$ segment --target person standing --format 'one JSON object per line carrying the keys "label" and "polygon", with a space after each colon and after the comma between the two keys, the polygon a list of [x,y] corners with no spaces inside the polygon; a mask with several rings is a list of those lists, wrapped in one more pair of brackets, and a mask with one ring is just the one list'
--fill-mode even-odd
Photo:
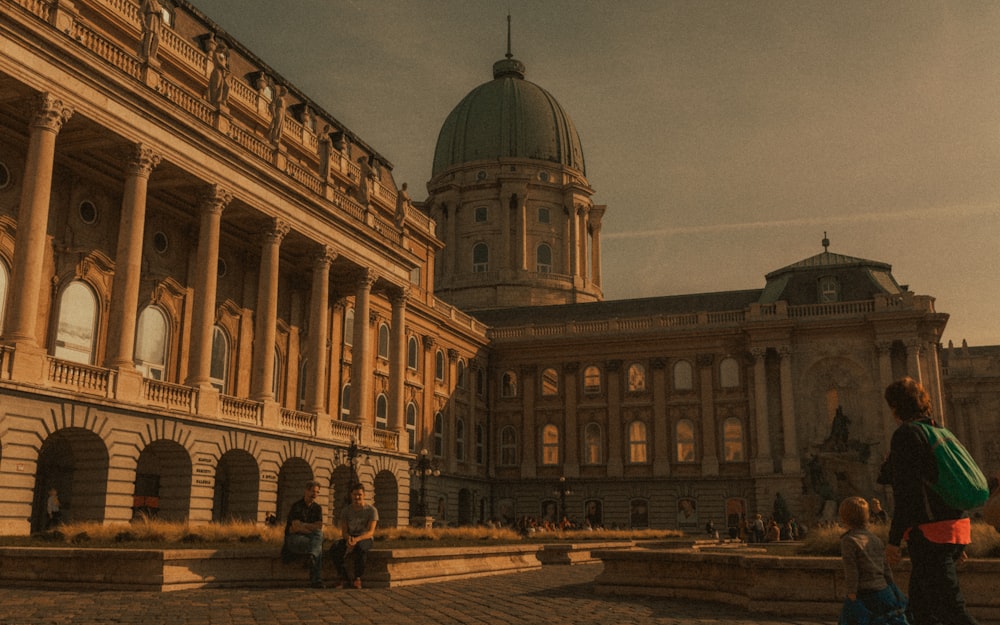
{"label": "person standing", "polygon": [[374,533],[378,520],[378,512],[373,505],[366,503],[364,485],[355,482],[350,489],[350,503],[341,514],[340,525],[342,537],[331,549],[331,556],[341,580],[341,587],[347,587],[348,583],[357,589],[361,588],[368,552],[373,546]]}
{"label": "person standing", "polygon": [[938,476],[937,464],[926,436],[918,423],[933,424],[930,395],[920,383],[907,376],[890,384],[885,390],[884,397],[898,425],[891,438],[890,451],[880,470],[878,483],[892,485],[895,504],[885,553],[891,566],[901,561],[900,544],[906,540],[911,562],[911,572],[908,592],[914,625],[977,625],[977,621],[968,613],[959,585],[956,565],[968,558],[964,550],[971,541],[971,523],[965,511],[952,508],[932,489],[926,485],[936,483]]}
{"label": "person standing", "polygon": [[48,530],[58,527],[61,523],[61,512],[57,489],[53,487],[48,490],[48,496],[46,504],[46,520],[45,529]]}
{"label": "person standing", "polygon": [[286,563],[292,560],[295,556],[306,555],[309,561],[311,587],[322,588],[322,549],[323,537],[322,508],[316,501],[320,491],[320,484],[311,480],[306,482],[304,496],[290,507],[286,524],[282,554],[282,558]]}
{"label": "person standing", "polygon": [[888,515],[882,506],[880,500],[877,498],[872,498],[870,504],[870,515],[872,524],[883,525],[889,523]]}

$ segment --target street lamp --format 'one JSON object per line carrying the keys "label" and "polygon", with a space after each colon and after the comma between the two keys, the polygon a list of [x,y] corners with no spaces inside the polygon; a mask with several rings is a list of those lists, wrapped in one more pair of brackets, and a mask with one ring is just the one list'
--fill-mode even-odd
{"label": "street lamp", "polygon": [[436,460],[431,457],[427,449],[425,448],[420,451],[419,456],[415,460],[411,462],[411,474],[419,478],[419,493],[415,516],[422,517],[427,517],[426,498],[426,478],[430,476],[439,476],[440,472]]}
{"label": "street lamp", "polygon": [[347,485],[345,499],[350,504],[350,489],[355,484],[360,483],[360,479],[357,468],[361,461],[364,452],[357,444],[356,440],[352,437],[349,447],[345,450],[337,450],[335,457],[338,463],[346,464],[349,469],[349,479]]}
{"label": "street lamp", "polygon": [[561,476],[553,491],[553,495],[559,497],[560,517],[557,521],[557,523],[561,522],[563,518],[566,518],[566,497],[572,493],[572,492],[566,480],[565,476]]}

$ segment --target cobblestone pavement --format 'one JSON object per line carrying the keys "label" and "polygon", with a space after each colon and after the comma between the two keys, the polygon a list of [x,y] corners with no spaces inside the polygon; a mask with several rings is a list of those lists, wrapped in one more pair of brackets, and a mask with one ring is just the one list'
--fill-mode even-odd
{"label": "cobblestone pavement", "polygon": [[797,618],[751,615],[730,606],[657,598],[611,597],[593,594],[593,582],[601,564],[571,566],[548,566],[535,571],[388,589],[278,589],[194,590],[159,593],[133,591],[75,592],[0,588],[0,625],[126,624],[131,625],[315,625],[324,624],[377,625],[533,625],[813,625],[833,623],[833,619]]}

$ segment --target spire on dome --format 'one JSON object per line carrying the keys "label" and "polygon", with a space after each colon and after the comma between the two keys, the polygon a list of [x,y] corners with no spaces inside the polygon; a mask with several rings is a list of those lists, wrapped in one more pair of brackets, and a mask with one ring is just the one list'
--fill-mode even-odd
{"label": "spire on dome", "polygon": [[493,75],[494,79],[509,77],[524,79],[525,65],[521,62],[513,58],[511,47],[511,16],[508,12],[507,21],[507,50],[505,58],[494,63],[493,68]]}

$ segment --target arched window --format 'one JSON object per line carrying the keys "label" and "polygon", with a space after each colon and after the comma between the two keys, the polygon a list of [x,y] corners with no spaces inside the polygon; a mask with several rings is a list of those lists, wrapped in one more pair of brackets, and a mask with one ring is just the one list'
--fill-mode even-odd
{"label": "arched window", "polygon": [[341,420],[348,420],[351,412],[350,398],[351,392],[351,386],[349,383],[344,385],[341,396]]}
{"label": "arched window", "polygon": [[724,448],[725,461],[730,462],[740,462],[744,461],[744,453],[743,430],[742,422],[738,418],[732,417],[725,420],[723,424]]}
{"label": "arched window", "polygon": [[602,452],[603,448],[602,433],[601,427],[598,423],[592,422],[585,425],[584,436],[584,463],[592,465],[600,464],[604,461]]}
{"label": "arched window", "polygon": [[720,383],[723,388],[729,389],[739,387],[740,383],[739,369],[739,365],[736,359],[731,357],[726,357],[720,364]]}
{"label": "arched window", "polygon": [[688,391],[693,389],[693,374],[691,364],[687,361],[678,361],[674,366],[673,372],[674,384],[674,389],[680,391]]}
{"label": "arched window", "polygon": [[635,529],[649,528],[649,501],[646,499],[638,499],[631,499],[629,504],[630,528]]}
{"label": "arched window", "polygon": [[0,258],[0,330],[2,332],[6,303],[5,305],[9,281],[9,271],[4,261]]}
{"label": "arched window", "polygon": [[547,368],[542,372],[541,379],[541,394],[544,396],[556,396],[559,392],[559,377],[557,371],[553,368]]}
{"label": "arched window", "polygon": [[688,419],[682,419],[677,422],[675,429],[676,453],[676,460],[683,463],[690,462],[695,462],[695,434],[693,422]]}
{"label": "arched window", "polygon": [[406,408],[406,421],[405,426],[408,438],[408,449],[410,452],[414,452],[416,448],[416,440],[417,408],[414,402],[409,402]]}
{"label": "arched window", "polygon": [[59,359],[84,364],[92,364],[94,356],[94,347],[96,336],[98,308],[96,296],[90,287],[81,281],[73,281],[63,291],[60,298],[59,313],[55,345],[53,356]]}
{"label": "arched window", "polygon": [[500,465],[505,466],[515,466],[517,463],[517,434],[516,429],[512,426],[506,426],[501,429],[499,443]]}
{"label": "arched window", "polygon": [[543,427],[542,434],[542,465],[559,465],[559,445],[560,439],[559,428],[553,424],[548,424]]}
{"label": "arched window", "polygon": [[632,421],[628,426],[627,435],[628,439],[629,459],[629,463],[634,464],[644,464],[648,462],[647,428],[645,423],[640,421]]}
{"label": "arched window", "polygon": [[488,272],[489,268],[489,247],[484,243],[477,243],[473,248],[473,272],[478,273]]}
{"label": "arched window", "polygon": [[549,245],[543,243],[539,245],[536,251],[536,269],[538,273],[550,273],[552,269],[552,251]]}
{"label": "arched window", "polygon": [[376,429],[386,430],[388,425],[387,419],[388,413],[388,401],[385,394],[380,393],[376,399],[375,424]]}
{"label": "arched window", "polygon": [[211,363],[210,368],[210,382],[212,386],[218,389],[221,393],[225,393],[228,387],[228,377],[230,353],[230,346],[228,337],[224,331],[220,326],[216,325],[213,330]]}
{"label": "arched window", "polygon": [[438,381],[443,381],[445,377],[445,358],[442,350],[437,350],[435,354],[435,379]]}
{"label": "arched window", "polygon": [[442,412],[435,412],[433,420],[434,455],[439,457],[443,456],[444,448],[444,418]]}
{"label": "arched window", "polygon": [[505,398],[512,398],[517,396],[517,374],[513,371],[508,370],[502,375],[501,382],[501,396]]}
{"label": "arched window", "polygon": [[583,376],[583,389],[585,394],[597,394],[601,392],[601,370],[596,366],[592,365],[585,368]]}
{"label": "arched window", "polygon": [[646,369],[641,363],[634,363],[628,366],[627,375],[627,387],[629,392],[642,392],[646,390]]}
{"label": "arched window", "polygon": [[465,389],[467,384],[466,367],[464,360],[459,360],[457,364],[456,371],[456,378],[457,376],[456,384],[457,388],[461,389]]}
{"label": "arched window", "polygon": [[419,344],[416,338],[412,336],[408,339],[407,360],[407,367],[414,371],[418,370],[419,360]]}
{"label": "arched window", "polygon": [[465,423],[463,419],[459,418],[455,424],[455,452],[457,460],[461,461],[465,461]]}
{"label": "arched window", "polygon": [[478,464],[483,464],[485,460],[485,427],[481,424],[477,424],[475,428],[475,462]]}
{"label": "arched window", "polygon": [[344,327],[343,342],[345,346],[353,346],[354,321],[355,317],[355,312],[353,308],[349,308],[345,311],[344,322]]}
{"label": "arched window", "polygon": [[389,328],[387,324],[380,324],[378,332],[378,358],[389,359]]}
{"label": "arched window", "polygon": [[162,309],[155,305],[145,306],[139,316],[137,322],[134,360],[136,367],[144,377],[156,380],[165,380],[165,374],[169,336],[167,318]]}

